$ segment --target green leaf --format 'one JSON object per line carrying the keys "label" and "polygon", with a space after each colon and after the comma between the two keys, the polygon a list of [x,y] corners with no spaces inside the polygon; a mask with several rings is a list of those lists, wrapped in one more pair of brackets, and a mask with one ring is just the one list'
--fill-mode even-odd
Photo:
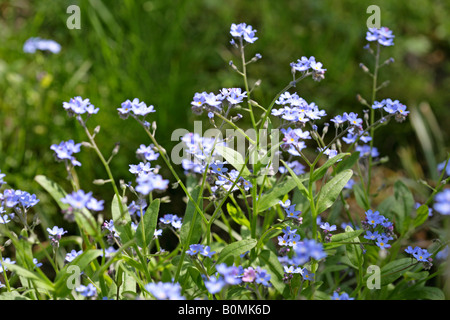
{"label": "green leaf", "polygon": [[361,152],[353,152],[349,157],[341,161],[336,167],[336,173],[342,172],[343,171],[347,169],[352,169],[353,167],[359,159],[360,153]]}
{"label": "green leaf", "polygon": [[245,239],[243,240],[237,241],[230,244],[229,244],[220,251],[216,264],[216,265],[224,262],[230,257],[236,258],[238,256],[250,250],[257,245],[257,240],[253,239]]}
{"label": "green leaf", "polygon": [[352,239],[356,238],[364,232],[365,231],[361,229],[359,230],[351,231],[347,231],[342,233],[336,234],[331,237],[331,242],[325,243],[324,244],[324,248],[326,249],[330,249],[338,247],[344,244],[339,242],[347,242],[352,241]]}
{"label": "green leaf", "polygon": [[308,199],[310,199],[310,196],[308,191],[304,185],[303,184],[304,181],[308,180],[308,178],[304,178],[300,179],[288,165],[282,160],[280,160],[288,171],[295,182],[298,188],[302,195],[303,195]]}
{"label": "green leaf", "polygon": [[243,177],[247,177],[251,175],[250,171],[245,167],[244,169],[245,163],[243,156],[238,152],[228,147],[220,145],[216,145],[215,149],[221,156],[239,172],[243,169],[242,174]]}
{"label": "green leaf", "polygon": [[11,264],[4,262],[2,262],[2,266],[3,264],[9,271],[14,272],[19,276],[31,281],[32,282],[38,287],[42,289],[47,290],[51,292],[54,290],[54,286],[52,282],[48,279],[43,278],[42,276],[35,272],[30,271],[17,264]]}
{"label": "green leaf", "polygon": [[413,224],[414,222],[414,227],[416,228],[423,224],[428,219],[429,213],[429,209],[427,205],[422,205],[417,209],[416,213],[416,217],[414,219]]}
{"label": "green leaf", "polygon": [[234,207],[231,203],[227,203],[227,211],[230,215],[234,221],[240,225],[243,225],[247,227],[248,228],[250,228],[250,222],[245,216],[241,209],[239,208]]}
{"label": "green leaf", "polygon": [[351,178],[353,174],[352,170],[348,169],[336,175],[336,176],[323,186],[319,193],[317,201],[317,214],[321,213],[333,205],[342,190],[347,183]]}
{"label": "green leaf", "polygon": [[[52,197],[57,203],[61,210],[65,210],[70,206],[60,200],[66,197],[66,193],[60,185],[53,181],[42,175],[35,176],[35,181],[39,183]],[[80,227],[84,229],[91,235],[97,235],[99,232],[97,227],[97,223],[95,219],[89,210],[84,209],[80,212],[74,209],[75,220]]]}
{"label": "green leaf", "polygon": [[[183,223],[180,230],[180,237],[181,241],[184,245],[187,240],[188,242],[189,234],[196,210],[194,205],[189,199],[187,205],[183,219]],[[190,235],[189,244],[197,243],[200,239],[202,234],[202,230],[201,217],[197,215],[194,221],[194,226],[192,230],[192,234]],[[197,201],[200,192],[201,186],[197,185],[194,190],[191,194],[193,200]],[[201,209],[203,205],[201,199],[199,206]]]}
{"label": "green leaf", "polygon": [[405,273],[413,269],[416,264],[413,262],[411,258],[403,258],[390,262],[381,268],[381,279],[380,283],[382,286],[387,285],[392,283],[399,278]]}
{"label": "green leaf", "polygon": [[[123,244],[127,242],[133,238],[133,234],[131,226],[131,218],[129,214],[128,215],[128,210],[126,206],[123,201],[119,202],[117,195],[114,195],[111,206],[112,216],[114,223],[114,227],[118,234]],[[120,203],[122,204],[123,212],[126,213],[122,216],[120,208]]]}
{"label": "green leaf", "polygon": [[394,211],[397,223],[396,224],[400,233],[403,234],[408,231],[410,224],[411,220],[411,216],[414,209],[414,204],[415,202],[412,194],[409,188],[401,181],[399,180],[394,183],[394,196],[396,201],[393,210]]}
{"label": "green leaf", "polygon": [[11,291],[13,292],[4,292],[0,294],[0,301],[3,300],[31,300],[25,296],[21,295],[16,291]]}
{"label": "green leaf", "polygon": [[401,292],[400,296],[398,297],[399,299],[412,300],[445,300],[445,296],[443,292],[440,288],[436,287],[422,286],[418,286],[410,289],[405,290]]}
{"label": "green leaf", "polygon": [[359,184],[354,184],[353,187],[353,189],[356,201],[360,207],[367,211],[368,210],[370,209],[370,205],[368,201],[365,196],[365,193],[361,185]]}
{"label": "green leaf", "polygon": [[154,232],[156,228],[158,220],[158,216],[160,204],[160,199],[154,199],[150,204],[147,209],[145,213],[141,219],[136,230],[136,242],[139,247],[144,248],[148,247],[153,237]]}
{"label": "green leaf", "polygon": [[351,154],[349,153],[341,153],[329,159],[321,166],[316,170],[314,172],[312,176],[312,180],[313,182],[318,180],[322,178],[325,174],[329,167],[330,167],[347,156]]}
{"label": "green leaf", "polygon": [[50,179],[43,175],[38,175],[35,177],[35,181],[43,187],[52,197],[57,203],[59,207],[63,210],[67,209],[70,206],[67,204],[62,202],[60,199],[65,198],[66,194],[65,190],[58,184]]}
{"label": "green leaf", "polygon": [[266,269],[271,276],[270,282],[279,293],[283,295],[283,297],[288,298],[290,294],[289,286],[286,285],[283,281],[284,274],[284,270],[280,263],[280,262],[276,254],[269,250],[263,250],[258,256],[258,260],[261,268]]}
{"label": "green leaf", "polygon": [[91,262],[102,254],[102,250],[93,249],[84,252],[78,256],[72,261],[63,268],[57,275],[55,279],[55,294],[59,297],[64,297],[70,293],[71,289],[69,285],[68,286],[69,277],[76,275],[78,272],[82,273]]}
{"label": "green leaf", "polygon": [[291,191],[298,183],[292,178],[288,178],[281,183],[275,185],[275,187],[267,193],[261,196],[261,198],[258,202],[258,212],[262,212],[275,205],[280,201],[279,197],[282,197]]}
{"label": "green leaf", "polygon": [[[360,241],[358,235],[352,238],[348,238],[348,242],[353,242],[356,244],[346,244],[346,254],[351,264],[356,268],[357,268],[361,267],[364,262],[364,259],[362,249],[360,245]],[[348,225],[345,229],[345,233],[349,233],[353,235],[355,234],[353,229],[349,226]]]}

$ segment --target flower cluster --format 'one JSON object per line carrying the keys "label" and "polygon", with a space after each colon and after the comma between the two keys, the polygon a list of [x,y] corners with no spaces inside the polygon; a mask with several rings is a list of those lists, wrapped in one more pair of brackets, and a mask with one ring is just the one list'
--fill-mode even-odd
{"label": "flower cluster", "polygon": [[323,65],[321,62],[317,62],[314,56],[312,56],[308,58],[304,56],[302,58],[297,60],[297,62],[293,62],[290,64],[291,68],[293,74],[298,71],[299,72],[305,73],[311,70],[313,79],[317,81],[324,79],[324,75],[327,69],[322,69]]}
{"label": "flower cluster", "polygon": [[107,242],[111,245],[115,243],[120,237],[115,228],[113,220],[107,220],[103,222],[102,227],[102,231],[105,231],[106,229],[106,234]]}
{"label": "flower cluster", "polygon": [[163,224],[161,225],[171,226],[176,229],[180,229],[182,224],[182,219],[176,215],[174,214],[166,214],[158,220]]}
{"label": "flower cluster", "polygon": [[[240,41],[244,40],[245,41],[249,43],[254,43],[258,38],[254,34],[258,31],[254,29],[253,29],[251,25],[247,25],[246,23],[241,23],[237,24],[233,23],[230,29],[230,33],[232,36]],[[235,44],[234,39],[232,39],[230,44]]]}
{"label": "flower cluster", "polygon": [[181,287],[178,283],[162,282],[155,283],[150,283],[145,285],[145,289],[150,293],[158,300],[182,300],[186,299],[181,295]]}
{"label": "flower cluster", "polygon": [[52,245],[52,246],[57,247],[59,246],[59,241],[64,234],[68,232],[62,228],[57,227],[59,226],[55,226],[52,228],[47,228],[47,232],[49,233],[49,238]]}
{"label": "flower cluster", "polygon": [[[292,243],[292,254],[290,250],[280,250],[281,256],[278,258],[283,267],[285,272],[284,281],[289,281],[293,275],[297,273],[302,275],[305,280],[314,280],[314,274],[309,272],[305,267],[301,267],[313,259],[319,261],[327,256],[321,243],[313,239],[306,239],[299,241],[300,239],[294,235],[293,238],[296,238],[294,243]],[[295,234],[295,230],[289,230],[287,229],[282,231],[291,236]]]}
{"label": "flower cluster", "polygon": [[388,242],[393,239],[393,223],[391,222],[377,211],[369,210],[365,212],[366,216],[362,223],[363,226],[366,231],[364,238],[366,239],[375,241],[375,244],[382,249],[387,249],[391,246]]}
{"label": "flower cluster", "polygon": [[283,235],[278,236],[278,245],[282,246],[281,247],[281,251],[283,252],[291,250],[288,248],[285,249],[284,247],[296,247],[300,240],[300,235],[296,234],[297,229],[293,229],[292,230],[290,226],[288,226],[284,229],[282,229]]}
{"label": "flower cluster", "polygon": [[214,294],[220,292],[225,286],[230,285],[238,285],[244,283],[253,283],[260,284],[267,287],[271,286],[270,282],[271,276],[266,270],[259,267],[254,268],[250,267],[244,269],[242,266],[228,266],[224,262],[216,266],[216,274],[209,277],[204,277],[204,283],[209,293]]}
{"label": "flower cluster", "polygon": [[390,46],[394,45],[393,40],[394,36],[389,28],[385,27],[380,27],[382,28],[369,28],[369,29],[366,34],[366,40],[370,42],[376,41],[377,42],[381,45],[386,46]]}
{"label": "flower cluster", "polygon": [[153,105],[147,106],[145,102],[141,101],[140,102],[138,98],[134,98],[133,101],[131,101],[127,99],[125,102],[121,103],[121,107],[116,109],[118,110],[119,116],[123,119],[127,119],[130,114],[134,117],[144,117],[151,113],[153,113],[157,110],[155,110]]}
{"label": "flower cluster", "polygon": [[39,202],[35,194],[31,194],[25,191],[19,190],[9,189],[5,189],[0,195],[0,208],[3,208],[5,211],[7,207],[13,210],[18,211],[24,210],[25,211],[34,206]]}
{"label": "flower cluster", "polygon": [[145,196],[154,191],[160,192],[164,191],[168,188],[169,180],[164,178],[158,173],[159,167],[151,167],[151,163],[149,161],[157,160],[160,154],[155,151],[155,147],[152,143],[148,146],[141,144],[136,153],[137,157],[143,161],[136,165],[132,164],[129,165],[129,172],[134,174],[136,177],[136,185],[135,189],[141,196]]}
{"label": "flower cluster", "polygon": [[63,141],[59,144],[54,144],[49,148],[55,152],[55,157],[57,161],[70,161],[70,163],[74,166],[81,166],[81,163],[72,155],[75,153],[80,153],[81,143],[75,144],[73,140],[66,141],[68,142]]}
{"label": "flower cluster", "polygon": [[78,286],[80,287],[75,288],[75,291],[81,294],[82,296],[87,297],[93,297],[97,295],[97,290],[95,286],[91,283],[90,282],[87,286],[83,285]]}
{"label": "flower cluster", "polygon": [[200,114],[204,111],[208,112],[209,119],[213,117],[215,112],[221,113],[226,107],[231,108],[242,103],[247,96],[247,92],[243,92],[241,88],[224,88],[217,94],[212,92],[206,93],[208,92],[195,93],[191,105],[192,111],[196,114]]}
{"label": "flower cluster", "polygon": [[72,262],[75,258],[83,253],[83,251],[81,250],[77,251],[73,249],[70,252],[66,253],[65,260],[65,261],[70,262]]}
{"label": "flower cluster", "polygon": [[391,115],[395,117],[396,121],[400,122],[404,121],[409,113],[407,109],[406,105],[402,104],[399,100],[393,100],[389,98],[388,98],[380,101],[381,102],[375,101],[373,105],[372,104],[372,109],[381,109],[388,113],[388,115]]}
{"label": "flower cluster", "polygon": [[218,141],[214,138],[210,137],[203,137],[196,133],[189,133],[184,135],[181,139],[183,143],[184,148],[185,152],[185,157],[182,159],[181,164],[183,168],[186,172],[191,172],[201,174],[203,174],[207,163],[212,163],[213,159],[220,157],[220,155],[215,148],[218,146],[226,146],[226,143],[223,141]]}
{"label": "flower cluster", "polygon": [[418,261],[423,263],[425,269],[430,269],[432,265],[432,262],[431,253],[428,252],[427,249],[423,249],[417,246],[413,248],[409,245],[405,250],[405,252]]}
{"label": "flower cluster", "polygon": [[187,254],[191,256],[195,256],[195,257],[199,254],[203,256],[211,258],[213,254],[217,253],[215,251],[211,252],[211,248],[209,246],[205,246],[201,244],[192,244],[186,252]]}
{"label": "flower cluster", "polygon": [[272,109],[271,114],[289,122],[292,123],[304,124],[310,121],[313,122],[327,115],[326,114],[325,110],[320,110],[318,106],[314,102],[308,103],[296,93],[285,92],[274,102],[282,107],[278,109]]}
{"label": "flower cluster", "polygon": [[73,98],[72,98],[67,102],[63,102],[63,108],[68,112],[69,116],[88,114],[89,116],[93,114],[97,114],[99,110],[99,108],[95,108],[95,106],[91,104],[89,99],[83,99],[82,97],[78,96]]}
{"label": "flower cluster", "polygon": [[218,162],[211,164],[210,168],[216,178],[215,182],[214,180],[215,185],[211,187],[211,191],[218,194],[221,189],[227,192],[231,190],[233,192],[242,188],[247,191],[252,187],[252,183],[246,179],[239,175],[238,171],[234,169],[228,171],[228,168],[222,166],[224,163]]}
{"label": "flower cluster", "polygon": [[75,210],[79,210],[88,209],[94,211],[102,211],[104,208],[104,200],[98,200],[93,197],[91,192],[86,193],[86,192],[82,190],[77,190],[79,191],[74,191],[70,194],[66,195],[65,197],[61,199],[61,202],[68,204],[71,208]]}
{"label": "flower cluster", "polygon": [[354,298],[349,296],[349,294],[344,292],[340,293],[338,291],[334,291],[332,297],[331,295],[331,300],[354,300]]}
{"label": "flower cluster", "polygon": [[27,39],[25,43],[24,42],[23,51],[26,53],[34,53],[38,50],[43,51],[47,51],[51,52],[55,54],[59,53],[61,49],[61,45],[55,41],[54,40],[44,39],[37,37],[33,37],[28,39]]}
{"label": "flower cluster", "polygon": [[283,143],[281,146],[282,149],[287,151],[290,154],[294,156],[301,156],[301,151],[307,147],[305,142],[302,140],[307,139],[311,139],[310,132],[304,131],[300,128],[293,129],[289,127],[286,129],[282,128],[281,131],[284,135],[283,139]]}

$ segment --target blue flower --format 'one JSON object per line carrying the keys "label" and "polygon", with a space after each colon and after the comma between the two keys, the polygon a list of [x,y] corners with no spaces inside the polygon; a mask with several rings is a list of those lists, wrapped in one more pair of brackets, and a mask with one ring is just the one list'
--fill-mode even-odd
{"label": "blue flower", "polygon": [[80,151],[81,143],[75,144],[73,140],[70,140],[66,142],[63,141],[59,144],[54,144],[49,148],[55,152],[55,158],[58,160],[70,160],[71,164],[75,166],[81,166],[81,163],[72,155],[75,153],[79,153]]}
{"label": "blue flower", "polygon": [[379,28],[369,28],[369,29],[366,34],[366,40],[371,42],[376,41],[380,44],[384,46],[390,46],[394,45],[393,41],[394,35],[393,35],[391,30],[386,27],[383,27]]}
{"label": "blue flower", "polygon": [[92,297],[96,295],[97,294],[97,290],[95,286],[91,283],[90,282],[87,286],[81,285],[78,287],[74,289],[78,292],[83,296],[88,297]]}
{"label": "blue flower", "polygon": [[256,30],[253,29],[251,25],[247,25],[246,23],[242,23],[238,24],[233,23],[231,26],[230,30],[230,34],[235,38],[242,39],[249,43],[254,43],[258,38],[255,36]]}
{"label": "blue flower", "polygon": [[127,100],[122,103],[120,108],[117,108],[118,113],[119,111],[119,115],[122,119],[126,119],[131,113],[134,116],[142,116],[144,117],[150,113],[151,113],[155,112],[154,107],[153,105],[148,106],[142,101],[140,102],[138,98],[134,98],[133,101]]}
{"label": "blue flower", "polygon": [[148,145],[150,146],[146,146],[143,144],[142,143],[138,149],[137,149],[136,153],[137,157],[143,159],[141,160],[152,161],[157,160],[159,157],[159,153],[154,150],[155,146],[152,144]]}
{"label": "blue flower", "polygon": [[376,245],[382,249],[387,249],[391,247],[391,245],[387,242],[391,239],[383,235],[381,235],[377,238]]}
{"label": "blue flower", "polygon": [[313,239],[306,239],[296,245],[295,250],[295,254],[292,260],[293,264],[298,265],[302,265],[307,262],[312,258],[316,260],[319,260],[326,257],[326,254],[321,243],[317,242]]}
{"label": "blue flower", "polygon": [[160,218],[160,222],[164,224],[173,225],[171,226],[177,229],[181,228],[182,222],[181,223],[182,219],[181,218],[174,214],[165,214],[164,216]]}
{"label": "blue flower", "polygon": [[361,158],[363,157],[367,157],[371,154],[372,158],[378,157],[379,155],[378,149],[375,147],[370,147],[370,145],[358,145],[355,147],[355,151],[359,152]]}
{"label": "blue flower", "polygon": [[42,266],[43,264],[38,261],[37,258],[33,258],[33,261],[32,259],[35,268],[38,268]]}
{"label": "blue flower", "polygon": [[[445,170],[445,174],[448,176],[450,176],[450,160],[446,166],[447,161],[442,161],[444,162],[439,163],[437,167],[437,169],[439,172],[443,172],[441,171]],[[1,184],[1,176],[0,178],[0,186]]]}
{"label": "blue flower", "polygon": [[226,283],[223,278],[219,276],[217,277],[212,276],[208,278],[210,279],[205,280],[204,283],[209,293],[214,294],[220,292],[222,289],[226,284]]}
{"label": "blue flower", "polygon": [[[6,214],[2,216],[0,214],[0,224],[5,224],[11,221],[9,215]],[[0,209],[2,209],[2,207],[0,207]],[[0,211],[1,213],[1,210]]]}
{"label": "blue flower", "polygon": [[366,220],[372,227],[376,227],[378,224],[382,222],[383,218],[378,211],[373,212],[370,208],[365,214],[366,214]]}
{"label": "blue flower", "polygon": [[82,254],[84,252],[81,250],[77,251],[75,250],[71,250],[71,252],[67,253],[65,257],[65,261],[69,262],[73,261],[76,257]]}
{"label": "blue flower", "polygon": [[3,262],[9,264],[14,264],[17,262],[12,260],[9,257],[5,258],[6,257],[2,257],[2,261],[0,261],[0,273],[4,272],[2,271],[7,271],[7,267],[2,264]]}
{"label": "blue flower", "polygon": [[327,222],[323,223],[325,224],[320,225],[320,229],[321,228],[326,231],[329,232],[335,231],[336,229],[336,225],[331,225]]}
{"label": "blue flower", "polygon": [[340,294],[339,293],[335,291],[331,297],[332,300],[354,300],[354,298],[349,297],[349,295],[348,294],[344,292]]}
{"label": "blue flower", "polygon": [[186,253],[192,256],[197,254],[204,249],[204,246],[200,244],[192,244],[191,246],[190,244],[189,250],[186,251]]}
{"label": "blue flower", "polygon": [[234,285],[240,284],[242,282],[241,277],[243,273],[243,271],[242,267],[230,266],[229,268],[225,263],[221,263],[216,266],[216,269],[219,274],[222,275],[224,280],[227,284]]}
{"label": "blue flower", "polygon": [[450,215],[450,189],[444,189],[444,190],[436,194],[435,199],[434,197],[435,202],[433,206],[433,209],[443,215]]}
{"label": "blue flower", "polygon": [[47,227],[47,231],[49,234],[49,238],[52,245],[52,246],[57,247],[59,246],[59,241],[64,234],[68,232],[62,228],[57,227],[59,226],[55,226],[52,229],[48,228]]}
{"label": "blue flower", "polygon": [[376,231],[372,232],[368,230],[367,232],[366,230],[366,235],[364,235],[364,238],[370,240],[377,240],[380,235],[379,235],[378,231]]}
{"label": "blue flower", "polygon": [[211,163],[210,167],[213,172],[217,174],[222,174],[227,172],[228,170],[228,168],[224,167],[224,163],[217,162],[212,164]]}
{"label": "blue flower", "polygon": [[0,171],[0,188],[3,184],[7,184],[6,183],[3,179],[6,175],[6,174],[1,173],[1,169]]}
{"label": "blue flower", "polygon": [[54,40],[42,39],[38,37],[33,37],[31,38],[30,38],[24,43],[23,50],[26,53],[34,53],[38,50],[43,51],[49,51],[55,54],[59,53],[61,49],[61,45],[55,41]]}
{"label": "blue flower", "polygon": [[303,279],[306,280],[310,281],[314,281],[315,274],[310,272],[310,271],[305,268],[303,268],[301,274]]}
{"label": "blue flower", "polygon": [[295,210],[296,204],[292,205],[287,208],[285,208],[285,213],[286,211],[287,218],[298,218],[301,213],[301,211],[299,210]]}
{"label": "blue flower", "polygon": [[255,282],[259,284],[261,284],[268,287],[268,286],[272,285],[269,282],[271,278],[271,274],[269,274],[266,270],[259,267],[257,267],[256,270],[256,275]]}
{"label": "blue flower", "polygon": [[87,113],[90,115],[98,113],[99,109],[100,108],[96,108],[91,104],[89,99],[83,99],[82,97],[78,96],[73,98],[72,98],[67,102],[63,102],[63,108],[67,111],[70,116],[77,115],[81,115]]}
{"label": "blue flower", "polygon": [[81,210],[86,208],[95,211],[99,211],[103,210],[103,206],[104,200],[98,200],[92,197],[92,192],[84,193],[86,192],[82,190],[77,190],[79,191],[74,191],[70,194],[66,195],[65,197],[61,199],[61,202],[68,204],[73,209]]}
{"label": "blue flower", "polygon": [[155,283],[150,283],[145,285],[145,289],[150,293],[158,300],[182,300],[186,299],[181,295],[181,287],[178,283],[164,282],[159,282]]}
{"label": "blue flower", "polygon": [[360,127],[362,124],[363,120],[360,118],[358,118],[358,114],[353,112],[348,113],[344,112],[344,116],[348,123],[352,126]]}
{"label": "blue flower", "polygon": [[421,249],[423,248],[416,247],[412,255],[418,260],[416,261],[426,262],[431,255],[426,249]]}
{"label": "blue flower", "polygon": [[137,184],[135,188],[136,191],[143,195],[147,195],[151,192],[156,190],[157,191],[164,191],[168,188],[169,180],[163,179],[161,175],[151,172],[147,172],[149,173],[144,173],[138,176],[136,180]]}

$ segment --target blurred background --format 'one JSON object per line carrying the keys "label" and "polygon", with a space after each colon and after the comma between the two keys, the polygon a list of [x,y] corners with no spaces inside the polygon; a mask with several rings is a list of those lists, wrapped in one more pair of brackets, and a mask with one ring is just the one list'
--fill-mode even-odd
{"label": "blurred background", "polygon": [[[395,46],[382,49],[382,60],[392,57],[396,62],[381,70],[380,83],[390,79],[389,85],[378,93],[378,100],[385,98],[398,99],[411,110],[411,116],[404,123],[393,123],[379,130],[375,143],[382,156],[390,157],[386,167],[393,172],[406,175],[412,179],[437,179],[436,164],[445,160],[449,148],[450,66],[450,3],[446,1],[365,1],[347,0],[337,1],[209,0],[132,0],[112,1],[100,0],[60,1],[0,0],[0,170],[11,187],[39,194],[42,210],[57,217],[57,209],[33,178],[42,173],[70,190],[64,165],[55,161],[49,145],[72,139],[79,142],[87,139],[77,122],[68,117],[61,104],[75,96],[87,98],[101,111],[87,122],[91,128],[102,125],[96,140],[107,158],[117,141],[122,147],[111,165],[116,178],[130,181],[134,178],[128,171],[128,165],[138,163],[135,153],[140,144],[150,144],[149,139],[135,121],[119,119],[116,109],[127,99],[138,98],[158,110],[150,118],[158,123],[157,138],[168,151],[176,142],[169,141],[172,131],[178,128],[193,129],[193,121],[207,118],[193,115],[189,106],[195,92],[216,91],[224,87],[242,87],[241,78],[229,68],[228,62],[237,58],[229,43],[231,23],[245,22],[257,30],[258,40],[247,49],[248,58],[259,52],[263,58],[249,67],[250,82],[262,79],[261,86],[254,91],[254,99],[266,107],[275,95],[292,80],[289,64],[304,56],[314,56],[327,68],[326,79],[319,83],[308,79],[296,88],[300,96],[326,110],[329,116],[351,111],[362,114],[363,106],[356,101],[357,93],[370,100],[371,80],[358,66],[361,62],[372,68],[374,59],[364,48],[368,5],[378,5],[381,10],[381,25],[389,27],[395,35]],[[93,179],[107,178],[93,151],[84,148],[77,157],[83,165],[77,171],[82,180],[81,187],[93,191],[99,199],[111,199],[111,187],[92,185]],[[59,54],[23,52],[23,44],[30,36],[54,40],[63,46]],[[79,5],[81,12],[81,29],[68,29],[65,24],[70,15],[66,11],[71,4]],[[175,197],[179,189],[169,191]],[[175,204],[166,211],[178,209]],[[165,176],[172,179],[168,171]]]}

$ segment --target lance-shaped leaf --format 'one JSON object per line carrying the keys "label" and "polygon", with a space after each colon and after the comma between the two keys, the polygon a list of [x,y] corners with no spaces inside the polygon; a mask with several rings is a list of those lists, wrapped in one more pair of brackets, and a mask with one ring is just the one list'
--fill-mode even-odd
{"label": "lance-shaped leaf", "polygon": [[344,187],[351,178],[353,174],[352,170],[348,169],[341,172],[323,186],[320,191],[317,201],[317,214],[321,213],[330,207],[331,207],[338,197],[340,193]]}
{"label": "lance-shaped leaf", "polygon": [[153,237],[157,224],[158,220],[158,216],[160,204],[160,199],[154,199],[150,204],[141,219],[136,230],[136,242],[139,247],[143,248],[148,247]]}

